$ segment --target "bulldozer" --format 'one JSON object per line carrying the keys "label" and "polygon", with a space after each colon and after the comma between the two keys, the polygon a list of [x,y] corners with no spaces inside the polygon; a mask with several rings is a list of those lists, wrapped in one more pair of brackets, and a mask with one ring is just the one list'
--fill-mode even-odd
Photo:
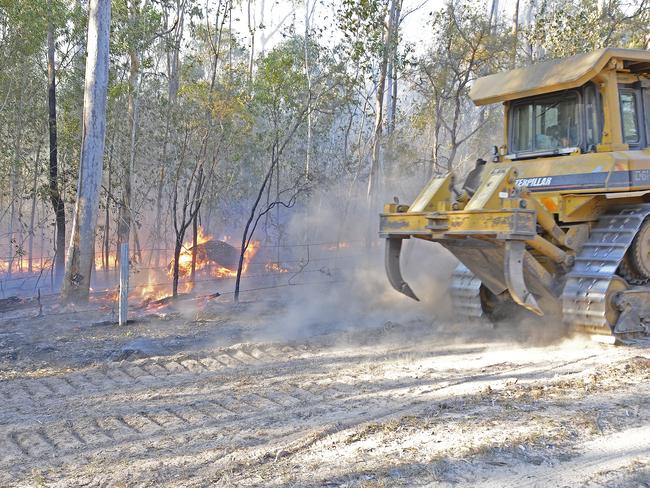
{"label": "bulldozer", "polygon": [[404,239],[414,238],[441,244],[460,261],[451,278],[449,289],[455,313],[460,318],[499,321],[517,311],[561,320],[569,327],[613,342],[650,334],[650,51],[616,48],[607,48],[479,78],[470,87],[469,96],[476,106],[502,102],[504,109],[503,139],[492,147],[490,161],[479,159],[462,184],[457,184],[454,173],[433,176],[410,205],[397,201],[385,205],[380,217],[380,237],[386,239],[385,264],[388,280],[396,290],[413,299],[419,299],[401,274],[400,256]]}

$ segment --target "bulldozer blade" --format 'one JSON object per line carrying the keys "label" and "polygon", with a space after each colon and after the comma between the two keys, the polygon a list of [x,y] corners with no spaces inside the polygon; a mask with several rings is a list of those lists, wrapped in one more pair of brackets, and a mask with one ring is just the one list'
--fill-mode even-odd
{"label": "bulldozer blade", "polygon": [[520,305],[532,312],[540,316],[544,315],[532,293],[528,289],[524,280],[524,254],[526,250],[524,241],[519,241],[507,240],[505,245],[504,266],[506,284],[513,300]]}
{"label": "bulldozer blade", "polygon": [[401,273],[400,262],[400,257],[402,245],[402,239],[392,238],[386,239],[385,264],[386,272],[390,283],[394,289],[407,296],[419,302],[419,298],[415,294],[410,287],[404,280]]}

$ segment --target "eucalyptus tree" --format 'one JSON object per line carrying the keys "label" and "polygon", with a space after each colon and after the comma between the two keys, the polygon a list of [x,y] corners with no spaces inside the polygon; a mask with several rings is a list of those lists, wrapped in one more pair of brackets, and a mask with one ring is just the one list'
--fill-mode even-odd
{"label": "eucalyptus tree", "polygon": [[80,163],[76,202],[70,242],[66,258],[66,269],[61,293],[63,301],[82,302],[88,301],[91,275],[94,267],[95,239],[100,186],[102,177],[106,123],[106,104],[109,68],[109,43],[111,8],[111,0],[89,0],[89,15],[83,122]]}
{"label": "eucalyptus tree", "polygon": [[56,238],[54,264],[57,285],[63,277],[65,262],[66,223],[65,205],[59,189],[58,140],[57,124],[56,83],[55,39],[57,34],[56,19],[61,17],[61,11],[57,12],[57,3],[53,0],[47,0],[47,17],[48,21],[47,32],[47,71],[48,93],[48,124],[49,146],[49,189],[50,199],[55,215]]}
{"label": "eucalyptus tree", "polygon": [[125,84],[126,104],[127,150],[120,163],[121,174],[118,203],[117,232],[117,249],[124,242],[128,242],[132,234],[134,238],[134,254],[140,258],[138,237],[132,225],[134,215],[132,191],[134,174],[139,145],[140,95],[143,79],[143,70],[152,66],[151,50],[154,39],[163,35],[161,13],[151,3],[140,0],[121,0],[115,3],[113,15],[113,56],[119,60],[125,59],[126,80]]}
{"label": "eucalyptus tree", "polygon": [[414,88],[422,96],[415,124],[428,130],[430,135],[428,174],[450,172],[456,168],[459,151],[470,143],[496,114],[488,108],[475,108],[468,96],[470,85],[476,78],[508,67],[511,50],[511,33],[503,23],[494,24],[492,19],[485,15],[483,3],[472,0],[459,0],[447,3],[444,9],[433,15],[429,24],[432,42],[426,53],[419,58],[417,64],[410,74]]}
{"label": "eucalyptus tree", "polygon": [[538,46],[537,50],[529,49],[527,53],[528,62],[534,61],[538,58],[553,58],[562,57],[606,47],[624,47],[646,49],[650,48],[650,36],[647,29],[650,24],[650,2],[643,0],[624,1],[620,0],[544,0],[538,2],[534,13],[534,21],[521,33],[530,46]]}
{"label": "eucalyptus tree", "polygon": [[[254,136],[255,146],[260,148],[260,161],[267,161],[260,174],[261,182],[254,192],[251,205],[243,228],[235,287],[235,302],[239,297],[242,271],[246,252],[261,221],[275,209],[278,245],[282,237],[279,210],[291,208],[297,203],[300,196],[309,192],[315,184],[310,175],[305,173],[303,162],[309,146],[305,144],[306,126],[309,114],[330,111],[336,106],[342,93],[345,74],[341,65],[333,62],[333,58],[324,54],[327,50],[322,46],[311,45],[315,52],[310,56],[309,73],[308,77],[304,53],[305,39],[300,36],[291,36],[258,60],[250,107],[256,121]],[[292,145],[294,157],[290,156]],[[321,54],[315,55],[319,49]]]}
{"label": "eucalyptus tree", "polygon": [[[227,27],[232,11],[232,3],[228,0],[219,0],[212,11],[205,10],[202,16],[203,22],[191,26],[193,37],[192,54],[185,59],[187,69],[180,83],[176,103],[178,107],[178,118],[181,138],[175,143],[178,149],[172,162],[171,217],[174,229],[174,256],[172,268],[172,292],[175,297],[178,292],[179,268],[179,258],[186,232],[191,224],[193,245],[190,279],[194,280],[199,217],[208,189],[219,192],[219,175],[222,171],[228,158],[228,150],[234,144],[243,145],[249,127],[247,106],[241,102],[248,98],[248,88],[240,76],[243,70],[233,72],[231,51],[234,40]],[[245,64],[241,63],[237,67],[242,68]]]}
{"label": "eucalyptus tree", "polygon": [[[382,166],[382,149],[384,129],[384,108],[387,79],[391,79],[390,97],[392,97],[393,70],[399,37],[400,14],[402,7],[402,0],[372,0],[364,2],[358,2],[354,0],[343,0],[339,12],[339,26],[344,35],[345,42],[348,46],[351,60],[363,67],[364,75],[369,75],[373,81],[375,97],[374,112],[374,123],[372,135],[371,161],[368,180],[367,194],[369,207],[374,212],[378,193]],[[391,100],[389,112],[395,113],[395,106]],[[394,119],[390,122],[394,127]]]}
{"label": "eucalyptus tree", "polygon": [[0,221],[6,223],[7,253],[1,253],[10,275],[17,257],[20,263],[25,252],[25,244],[34,231],[22,220],[25,213],[23,206],[25,193],[34,194],[34,188],[26,182],[33,182],[31,160],[38,146],[42,145],[46,118],[37,117],[45,100],[45,80],[39,66],[47,31],[46,1],[2,0],[0,4],[0,62],[2,66],[0,73],[0,85],[2,93],[2,109],[0,113],[0,169],[3,181],[8,182],[1,198],[4,204],[0,216]]}

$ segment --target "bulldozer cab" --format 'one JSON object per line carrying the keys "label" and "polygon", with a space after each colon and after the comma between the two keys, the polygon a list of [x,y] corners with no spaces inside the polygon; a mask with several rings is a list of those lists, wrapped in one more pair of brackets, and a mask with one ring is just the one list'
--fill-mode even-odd
{"label": "bulldozer cab", "polygon": [[503,102],[505,107],[505,144],[510,160],[557,154],[569,154],[571,149],[582,152],[647,148],[650,137],[650,52],[626,49],[602,49],[597,51],[488,76],[477,80],[471,88],[470,96],[476,105]]}
{"label": "bulldozer cab", "polygon": [[[527,157],[534,157],[546,154],[556,154],[569,153],[590,143],[580,132],[583,127],[587,131],[586,124],[585,110],[581,105],[578,90],[571,91],[519,101],[510,107],[508,116],[511,121],[511,127],[508,146],[512,148],[512,160]],[[589,131],[592,135],[592,145],[595,132],[593,126]]]}
{"label": "bulldozer cab", "polygon": [[[513,101],[506,105],[509,130],[506,143],[510,150],[508,155],[511,160],[540,157],[547,155],[593,152],[597,152],[597,146],[601,143],[604,121],[604,110],[602,96],[597,83],[591,81],[580,87],[575,89]],[[627,144],[629,148],[646,148],[650,137],[650,80],[640,73],[637,83],[620,84],[618,90],[618,101],[621,130],[621,144]]]}
{"label": "bulldozer cab", "polygon": [[[399,259],[404,239],[416,238],[441,244],[461,262],[451,281],[450,293],[459,313],[471,318],[496,317],[504,306],[514,306],[541,315],[561,315],[568,325],[609,335],[650,331],[650,268],[650,120],[650,51],[609,48],[476,79],[469,94],[475,105],[502,103],[504,107],[504,134],[495,136],[492,162],[478,164],[461,187],[457,187],[458,175],[435,175],[410,205],[387,204],[380,216],[380,236],[386,239],[386,269],[391,286],[411,298],[418,298],[402,276]],[[649,305],[640,308],[645,298]]]}

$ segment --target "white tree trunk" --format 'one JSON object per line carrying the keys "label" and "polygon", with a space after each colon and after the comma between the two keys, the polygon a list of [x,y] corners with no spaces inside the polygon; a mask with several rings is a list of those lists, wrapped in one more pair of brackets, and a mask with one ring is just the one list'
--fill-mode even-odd
{"label": "white tree trunk", "polygon": [[[376,206],[376,198],[379,193],[380,174],[382,170],[382,146],[384,109],[384,96],[386,88],[387,73],[390,55],[396,28],[394,14],[396,4],[402,2],[399,0],[391,0],[386,13],[387,18],[384,26],[382,56],[380,60],[376,91],[375,108],[375,120],[373,134],[371,157],[371,164],[367,190],[367,194],[368,210],[372,212]],[[372,226],[368,225],[368,235],[370,235]]]}
{"label": "white tree trunk", "polygon": [[[136,134],[138,127],[138,106],[140,55],[136,48],[131,46],[128,53],[129,59],[129,90],[127,108],[127,123],[130,141],[129,150],[129,159],[123,164],[123,177],[121,183],[121,198],[119,203],[116,257],[119,261],[121,254],[121,244],[129,242],[131,233],[132,219],[132,183],[136,154]],[[129,12],[128,16],[130,25],[135,25],[139,20],[139,0],[129,0],[127,3]],[[136,245],[133,250],[138,250]]]}
{"label": "white tree trunk", "polygon": [[109,41],[111,6],[110,0],[90,0],[87,45],[81,155],[77,193],[71,239],[66,258],[66,264],[62,295],[63,300],[79,302],[87,301],[94,262],[94,249],[101,180],[102,176],[106,121],[106,106],[109,59]]}
{"label": "white tree trunk", "polygon": [[[312,89],[309,54],[310,48],[309,44],[310,40],[310,19],[316,5],[316,1],[310,7],[310,0],[304,0],[305,18],[305,30],[303,48],[304,46],[304,54],[305,72],[307,83],[308,91],[310,94]],[[308,107],[307,122],[307,136],[306,147],[305,170],[305,175],[309,176],[310,168],[310,163],[312,147],[312,119],[311,106]],[[310,106],[311,98],[307,102]]]}

